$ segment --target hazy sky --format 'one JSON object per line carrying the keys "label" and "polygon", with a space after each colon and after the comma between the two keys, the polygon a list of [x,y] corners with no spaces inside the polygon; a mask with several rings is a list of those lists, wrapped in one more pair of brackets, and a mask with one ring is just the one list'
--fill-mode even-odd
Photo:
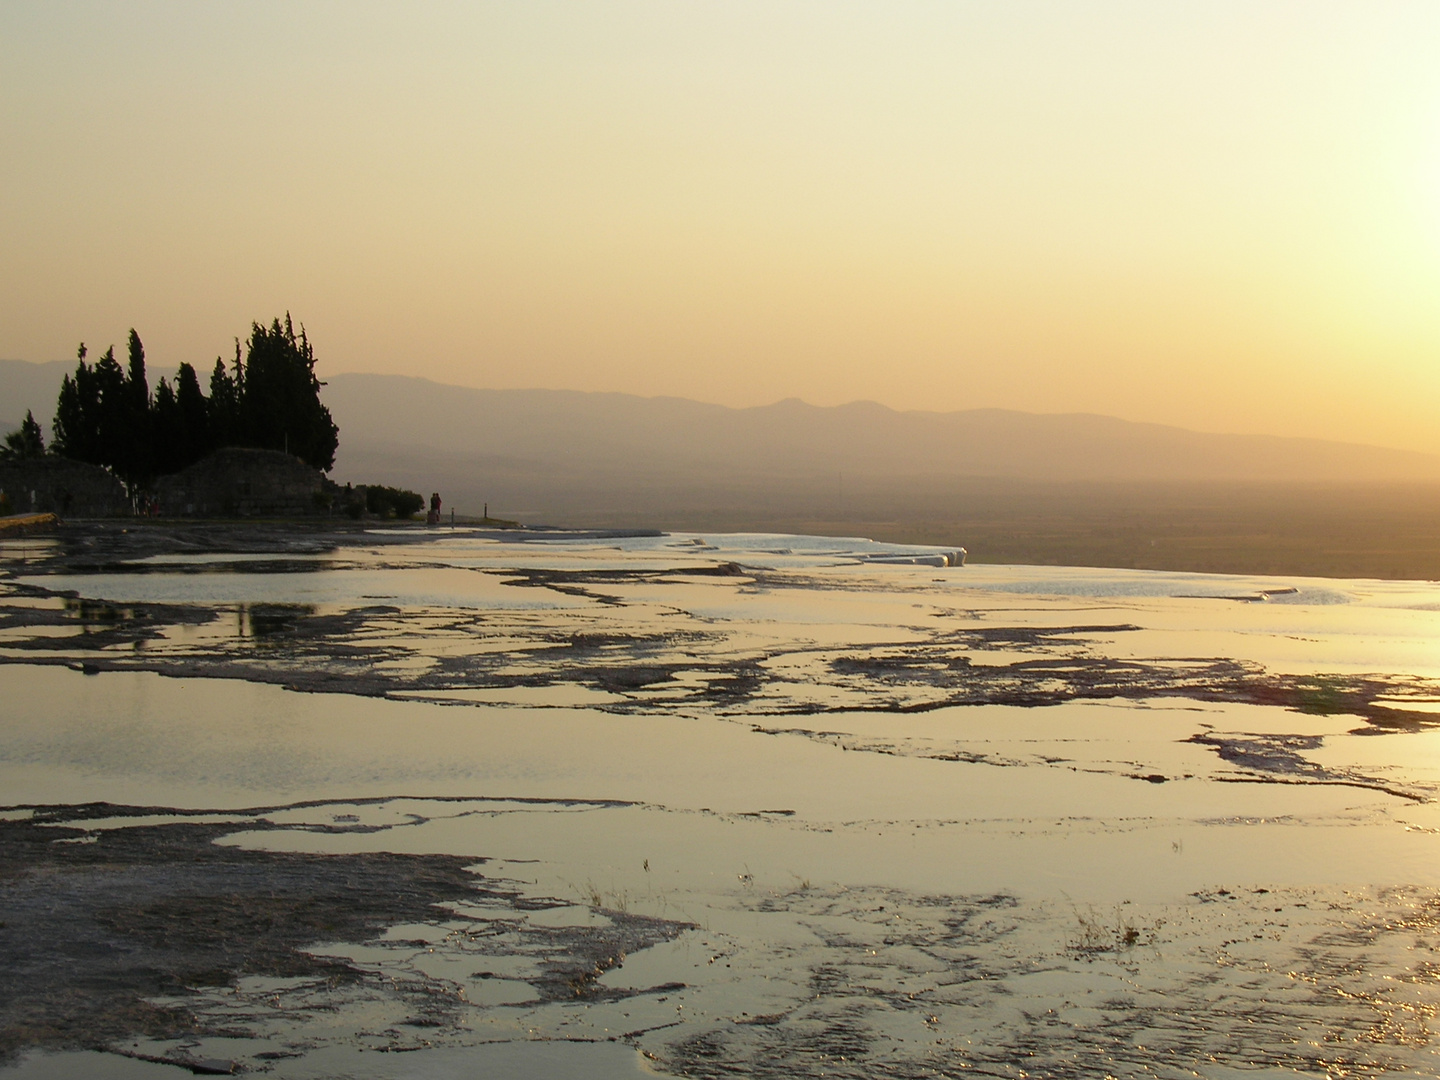
{"label": "hazy sky", "polygon": [[868,397],[899,408],[1092,411],[1211,430],[1311,434],[1440,451],[1440,3],[1205,2],[687,3],[81,3],[0,1],[0,358],[69,358],[79,340],[103,347],[137,326],[155,363],[212,362],[252,320],[289,310],[311,330],[324,371],[396,371],[478,386],[534,386],[679,395],[743,406],[795,395],[823,405]]}

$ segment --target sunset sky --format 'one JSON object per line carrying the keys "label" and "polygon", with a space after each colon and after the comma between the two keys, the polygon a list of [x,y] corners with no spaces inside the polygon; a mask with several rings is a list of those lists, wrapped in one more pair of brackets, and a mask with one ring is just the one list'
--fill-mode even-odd
{"label": "sunset sky", "polygon": [[612,390],[752,406],[795,395],[821,405],[869,398],[897,408],[1091,411],[1212,431],[1315,435],[1440,452],[1440,3],[1154,3],[629,3],[0,3],[0,357],[37,361],[70,358],[80,339],[103,348],[137,326],[156,364],[211,363],[251,321],[289,310],[312,332],[323,371],[399,372],[474,386]]}

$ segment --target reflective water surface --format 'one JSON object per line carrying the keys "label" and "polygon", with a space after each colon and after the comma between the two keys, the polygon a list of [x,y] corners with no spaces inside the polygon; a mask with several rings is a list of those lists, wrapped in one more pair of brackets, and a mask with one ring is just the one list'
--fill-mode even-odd
{"label": "reflective water surface", "polygon": [[[27,926],[61,895],[90,954],[62,942],[7,946],[39,990],[0,992],[0,1052],[14,1076],[66,1075],[98,1053],[138,1077],[201,1062],[294,1075],[1078,1076],[1437,1073],[1431,1028],[1440,999],[1440,587],[1433,583],[1250,578],[1048,567],[948,566],[947,550],[795,536],[524,537],[412,529],[258,541],[219,530],[64,538],[7,549],[0,587],[0,763],[9,923]],[[175,978],[145,983],[123,966],[84,993],[91,1039],[76,1039],[74,987],[132,945]]]}

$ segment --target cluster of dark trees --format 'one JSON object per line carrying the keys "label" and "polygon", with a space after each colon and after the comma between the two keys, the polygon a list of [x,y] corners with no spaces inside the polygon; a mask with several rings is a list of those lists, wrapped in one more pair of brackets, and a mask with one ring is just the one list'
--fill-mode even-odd
{"label": "cluster of dark trees", "polygon": [[[125,484],[133,500],[138,500],[156,477],[180,471],[217,449],[230,446],[282,450],[325,472],[334,465],[339,430],[318,395],[322,383],[315,377],[313,349],[302,326],[297,334],[288,313],[267,327],[254,322],[243,352],[239,338],[231,366],[217,357],[206,394],[192,364],[181,363],[173,383],[162,377],[152,393],[147,379],[144,347],[135,329],[130,330],[127,363],[122,366],[112,346],[92,365],[82,342],[74,374],[65,378],[60,391],[48,451],[40,425],[29,411],[19,429],[4,436],[0,458],[27,459],[53,454],[106,467]],[[410,518],[424,507],[420,493],[381,485],[346,487],[337,494],[334,509],[351,517]]]}
{"label": "cluster of dark trees", "polygon": [[[235,446],[283,450],[324,471],[333,467],[339,431],[319,397],[320,383],[314,372],[315,354],[302,326],[298,336],[287,313],[283,323],[277,317],[268,328],[254,322],[242,360],[240,340],[230,368],[218,357],[210,376],[207,397],[191,364],[181,364],[173,385],[163,377],[152,394],[146,377],[144,347],[136,331],[130,330],[128,364],[122,367],[112,347],[92,366],[83,343],[79,348],[77,369],[63,382],[52,427],[51,453],[110,468],[133,494],[144,489],[154,478],[181,470],[220,447]],[[39,426],[29,414],[21,429],[6,437],[7,449],[16,457],[45,453]]]}
{"label": "cluster of dark trees", "polygon": [[359,518],[363,513],[382,518],[409,519],[424,507],[425,503],[423,496],[414,491],[379,485],[369,485],[364,488],[364,503],[362,508],[358,499],[347,503],[345,511],[349,516]]}

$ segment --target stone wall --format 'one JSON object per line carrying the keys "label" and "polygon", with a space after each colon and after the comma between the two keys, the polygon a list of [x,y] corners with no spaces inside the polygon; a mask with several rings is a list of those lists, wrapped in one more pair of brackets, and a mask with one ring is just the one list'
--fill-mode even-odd
{"label": "stone wall", "polygon": [[179,473],[160,478],[154,486],[161,516],[232,517],[291,517],[310,516],[328,513],[329,499],[324,490],[324,475],[293,456],[278,451],[246,448],[223,448]]}
{"label": "stone wall", "polygon": [[101,467],[64,458],[48,456],[16,460],[0,460],[0,490],[7,495],[11,513],[52,513],[65,517],[95,517],[122,516],[130,514],[130,505],[123,486],[115,476]]}

